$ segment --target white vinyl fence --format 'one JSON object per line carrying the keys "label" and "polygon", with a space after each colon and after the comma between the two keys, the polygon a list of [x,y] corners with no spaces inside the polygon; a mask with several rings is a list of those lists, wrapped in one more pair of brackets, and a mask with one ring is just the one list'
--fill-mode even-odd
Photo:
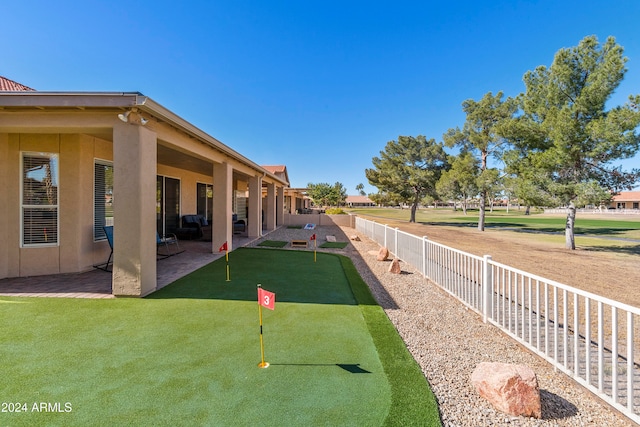
{"label": "white vinyl fence", "polygon": [[640,424],[640,363],[640,346],[634,337],[640,334],[640,309],[525,272],[493,261],[489,255],[478,257],[401,231],[357,216],[356,229],[377,243],[388,248],[393,255],[417,269],[428,279],[483,316],[484,321],[493,324],[587,388],[635,422]]}

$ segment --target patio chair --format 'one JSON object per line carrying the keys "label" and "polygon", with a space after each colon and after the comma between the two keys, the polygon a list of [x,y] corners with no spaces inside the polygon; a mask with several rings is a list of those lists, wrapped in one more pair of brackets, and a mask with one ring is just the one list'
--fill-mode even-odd
{"label": "patio chair", "polygon": [[[158,259],[163,259],[184,252],[184,249],[181,249],[177,238],[174,234],[167,235],[161,238],[159,234],[156,231],[156,239]],[[108,267],[112,265],[113,251],[113,226],[103,226],[104,231],[111,250],[109,257],[106,263],[95,265],[93,267],[107,272],[111,272]],[[165,246],[166,254],[160,253],[160,248]],[[172,252],[169,248],[170,245],[175,245],[176,249]]]}
{"label": "patio chair", "polygon": [[238,234],[242,232],[246,231],[246,224],[244,220],[238,220],[238,215],[234,213],[233,215],[232,213],[232,221],[234,234]]}
{"label": "patio chair", "polygon": [[189,214],[182,217],[182,229],[178,229],[181,234],[186,229],[192,229],[196,232],[188,238],[200,238],[206,241],[211,241],[212,235],[212,227],[204,215]]}
{"label": "patio chair", "polygon": [[[184,252],[184,249],[180,248],[178,239],[175,234],[168,234],[161,237],[157,231],[156,233],[157,247],[157,251],[158,259],[164,259],[178,254]],[[164,254],[160,252],[160,247],[164,247],[166,252]],[[173,251],[170,250],[170,245],[175,245],[175,250]]]}
{"label": "patio chair", "polygon": [[94,268],[100,269],[107,272],[110,272],[109,267],[112,263],[113,251],[113,226],[103,226],[103,229],[110,247],[111,251],[109,255],[107,262],[102,264],[94,265]]}

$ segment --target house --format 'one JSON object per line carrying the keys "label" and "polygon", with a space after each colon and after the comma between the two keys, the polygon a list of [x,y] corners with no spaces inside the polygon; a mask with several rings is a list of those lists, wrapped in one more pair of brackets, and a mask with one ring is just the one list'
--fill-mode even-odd
{"label": "house", "polygon": [[9,79],[2,76],[0,76],[0,91],[36,91],[29,87]]}
{"label": "house", "polygon": [[629,191],[627,192],[621,192],[613,197],[609,207],[611,209],[640,209],[640,191]]}
{"label": "house", "polygon": [[[284,190],[284,210],[285,214],[293,214],[309,208],[311,202],[309,197],[307,195],[307,188],[296,188],[286,187]],[[286,165],[262,165],[263,168],[287,182],[290,182]]]}
{"label": "house", "polygon": [[156,290],[156,236],[174,232],[181,227],[181,217],[186,214],[202,214],[212,222],[211,251],[216,252],[226,241],[231,251],[233,230],[232,215],[236,213],[247,221],[248,237],[258,237],[282,224],[285,188],[289,187],[288,176],[277,175],[232,149],[150,98],[138,92],[40,92],[5,78],[0,79],[0,165],[0,278],[79,272],[86,271],[107,259],[110,249],[103,230],[104,225],[114,224],[114,245],[112,283],[113,294],[124,296],[143,296]]}
{"label": "house", "polygon": [[356,195],[354,196],[347,196],[345,202],[348,207],[367,207],[376,206],[376,204],[370,199],[366,196]]}

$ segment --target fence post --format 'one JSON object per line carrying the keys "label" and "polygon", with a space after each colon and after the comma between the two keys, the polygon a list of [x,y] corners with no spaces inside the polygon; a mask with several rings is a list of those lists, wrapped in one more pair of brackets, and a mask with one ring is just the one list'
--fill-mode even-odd
{"label": "fence post", "polygon": [[387,243],[387,233],[388,225],[386,224],[384,224],[384,243],[383,247],[388,248]]}
{"label": "fence post", "polygon": [[427,272],[426,274],[427,268],[427,250],[428,246],[427,243],[428,237],[423,235],[422,240],[422,271],[423,277],[427,278]]}
{"label": "fence post", "polygon": [[492,299],[493,291],[493,282],[491,265],[489,263],[493,258],[489,255],[484,255],[483,260],[483,278],[482,283],[483,305],[483,320],[486,324],[488,318],[493,319],[493,297]]}
{"label": "fence post", "polygon": [[399,259],[398,250],[398,234],[399,228],[397,227],[395,227],[395,232],[394,241],[395,239],[394,246],[394,257]]}

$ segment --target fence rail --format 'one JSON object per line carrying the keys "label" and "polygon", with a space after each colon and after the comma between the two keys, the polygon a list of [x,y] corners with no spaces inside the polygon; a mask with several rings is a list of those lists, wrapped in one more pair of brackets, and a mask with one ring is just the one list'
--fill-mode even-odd
{"label": "fence rail", "polygon": [[636,423],[640,423],[640,347],[635,337],[640,335],[640,309],[572,287],[493,261],[489,255],[479,257],[430,241],[426,237],[418,237],[376,222],[357,217],[355,223],[357,230],[379,244],[388,248],[390,252],[422,273],[428,279],[483,316],[484,321],[493,324],[587,388]]}

